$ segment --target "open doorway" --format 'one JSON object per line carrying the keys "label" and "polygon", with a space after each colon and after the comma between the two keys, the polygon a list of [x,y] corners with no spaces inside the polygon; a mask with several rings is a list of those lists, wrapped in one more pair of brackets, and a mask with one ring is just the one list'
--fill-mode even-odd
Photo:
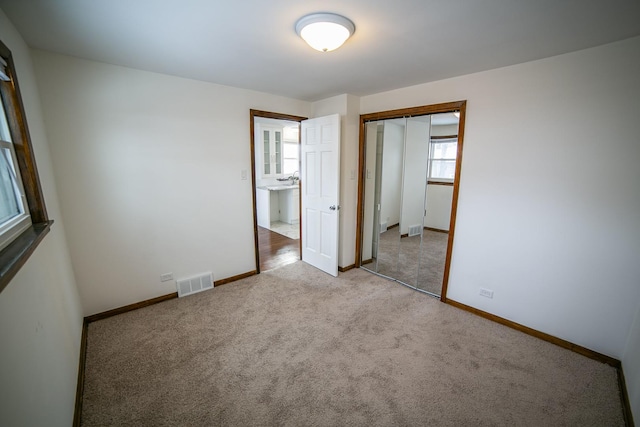
{"label": "open doorway", "polygon": [[300,122],[307,118],[257,110],[250,110],[250,130],[253,198],[256,269],[257,273],[280,267],[301,259],[300,185]]}

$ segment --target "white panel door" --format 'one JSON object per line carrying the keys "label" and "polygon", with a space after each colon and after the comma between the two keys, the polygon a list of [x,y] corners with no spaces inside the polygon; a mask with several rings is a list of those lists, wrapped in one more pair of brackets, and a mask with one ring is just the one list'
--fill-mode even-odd
{"label": "white panel door", "polygon": [[340,158],[340,119],[339,114],[332,115],[303,121],[301,125],[301,161],[302,247],[302,260],[334,276],[338,275],[339,174]]}

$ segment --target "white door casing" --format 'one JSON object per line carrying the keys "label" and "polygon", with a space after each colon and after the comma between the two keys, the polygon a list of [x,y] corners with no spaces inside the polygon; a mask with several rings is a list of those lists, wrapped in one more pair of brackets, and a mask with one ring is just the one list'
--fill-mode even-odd
{"label": "white door casing", "polygon": [[338,113],[328,116],[306,120],[301,122],[301,161],[302,249],[302,260],[334,276],[338,275],[339,196],[340,152],[340,117]]}

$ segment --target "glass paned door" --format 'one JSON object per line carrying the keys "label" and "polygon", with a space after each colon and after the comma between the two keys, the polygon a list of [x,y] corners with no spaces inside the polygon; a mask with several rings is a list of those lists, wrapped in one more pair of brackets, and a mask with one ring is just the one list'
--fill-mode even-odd
{"label": "glass paned door", "polygon": [[278,175],[282,174],[282,131],[274,131],[275,147],[275,164],[276,174]]}
{"label": "glass paned door", "polygon": [[270,132],[267,130],[263,130],[263,160],[264,167],[263,174],[268,176],[271,172],[270,169],[271,162],[270,161],[271,156],[270,147]]}

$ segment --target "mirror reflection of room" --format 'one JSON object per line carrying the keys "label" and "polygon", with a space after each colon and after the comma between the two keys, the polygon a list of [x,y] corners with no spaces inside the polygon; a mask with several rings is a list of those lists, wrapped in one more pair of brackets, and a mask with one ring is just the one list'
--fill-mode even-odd
{"label": "mirror reflection of room", "polygon": [[365,126],[365,164],[364,209],[361,266],[366,269],[435,296],[441,296],[450,221],[457,150],[459,115],[452,112],[367,122]]}
{"label": "mirror reflection of room", "polygon": [[261,270],[266,270],[297,261],[299,257],[300,224],[299,201],[299,123],[294,121],[254,117],[254,135],[256,191],[256,202]]}

